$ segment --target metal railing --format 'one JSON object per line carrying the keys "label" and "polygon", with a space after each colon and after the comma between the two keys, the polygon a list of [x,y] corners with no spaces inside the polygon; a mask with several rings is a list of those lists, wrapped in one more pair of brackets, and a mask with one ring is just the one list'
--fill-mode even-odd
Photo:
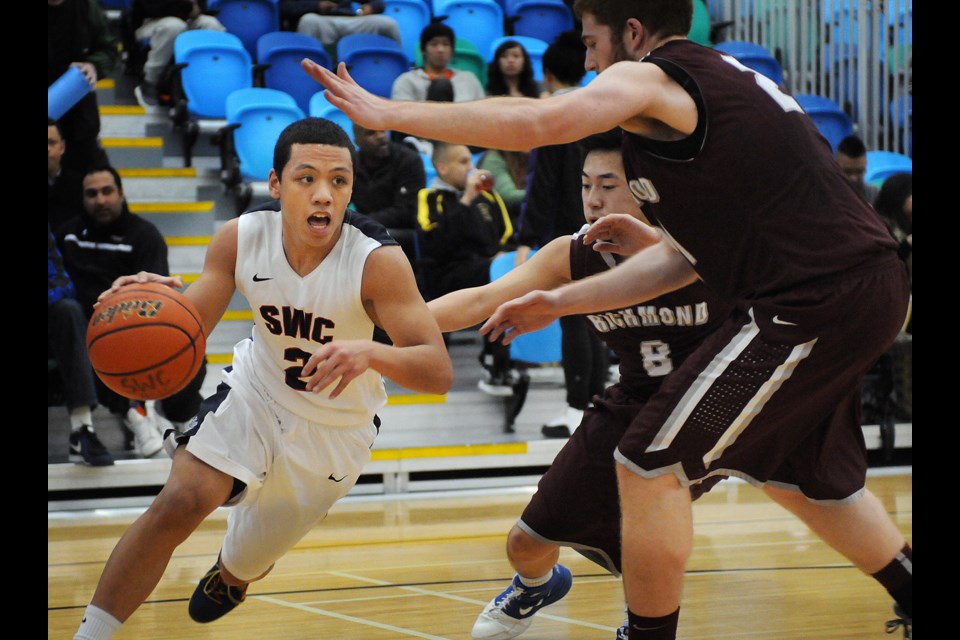
{"label": "metal railing", "polygon": [[708,0],[712,24],[731,23],[727,27],[718,29],[718,40],[745,40],[763,45],[777,58],[783,68],[785,88],[793,94],[812,93],[832,99],[846,111],[854,123],[854,130],[870,149],[894,151],[912,156],[912,0]]}

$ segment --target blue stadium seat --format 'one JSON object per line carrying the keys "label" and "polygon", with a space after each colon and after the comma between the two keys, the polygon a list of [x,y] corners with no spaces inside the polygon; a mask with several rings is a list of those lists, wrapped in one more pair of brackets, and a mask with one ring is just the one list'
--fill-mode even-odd
{"label": "blue stadium seat", "polygon": [[[518,375],[512,384],[513,395],[506,398],[504,431],[508,433],[514,432],[513,425],[525,402],[530,383],[530,377],[526,370],[529,366],[546,365],[556,365],[562,361],[562,337],[559,321],[555,321],[542,329],[518,336],[510,344],[511,367],[517,370]],[[491,281],[495,280],[513,269],[517,252],[511,251],[499,255],[492,261],[489,272]]]}
{"label": "blue stadium seat", "polygon": [[400,44],[389,38],[375,34],[350,34],[339,39],[337,43],[337,61],[345,63],[350,74],[359,85],[374,94],[383,97],[390,97],[393,84],[397,77],[410,69],[410,61]]}
{"label": "blue stadium seat", "polygon": [[542,58],[544,53],[549,45],[546,41],[537,38],[526,36],[504,36],[494,40],[491,44],[487,56],[486,62],[492,62],[497,48],[505,41],[514,41],[521,45],[527,52],[530,57],[534,73],[534,79],[538,82],[543,82],[543,71]]}
{"label": "blue stadium seat", "polygon": [[208,3],[208,9],[217,9],[216,17],[229,32],[239,37],[246,49],[252,57],[256,55],[257,40],[264,34],[280,30],[279,4],[277,0],[219,0]]}
{"label": "blue stadium seat", "polygon": [[299,108],[305,113],[309,110],[309,101],[317,89],[317,84],[301,69],[300,60],[307,58],[328,69],[332,69],[332,62],[329,54],[320,42],[311,36],[294,32],[278,31],[262,35],[257,42],[257,64],[254,70],[262,74],[262,86],[283,91],[294,97]]}
{"label": "blue stadium seat", "polygon": [[425,170],[426,178],[425,184],[427,188],[430,188],[433,179],[437,177],[437,173],[429,154],[420,151],[419,154]]}
{"label": "blue stadium seat", "polygon": [[234,152],[238,161],[240,178],[246,182],[259,182],[266,181],[273,166],[273,153],[276,142],[284,128],[305,116],[293,97],[280,90],[258,87],[236,90],[227,97],[226,114],[228,136],[233,142],[225,142]]}
{"label": "blue stadium seat", "polygon": [[728,40],[715,45],[715,49],[732,56],[744,65],[771,79],[779,85],[783,85],[783,78],[781,65],[773,55],[763,46],[749,41]]}
{"label": "blue stadium seat", "polygon": [[[556,363],[562,361],[561,346],[561,333],[559,321],[555,321],[543,329],[519,336],[510,344],[511,359],[524,363],[535,364],[545,364]],[[494,259],[490,266],[490,276],[491,282],[502,276],[514,268],[516,251],[509,251],[501,254]]]}
{"label": "blue stadium seat", "polygon": [[237,36],[228,32],[208,30],[189,30],[180,34],[174,41],[175,76],[172,87],[172,103],[171,116],[174,126],[181,130],[184,164],[188,167],[192,165],[192,149],[202,129],[208,129],[212,133],[222,126],[226,116],[226,98],[234,90],[253,87],[253,72],[251,56]]}
{"label": "blue stadium seat", "polygon": [[904,154],[888,151],[874,150],[867,152],[867,166],[864,181],[873,184],[879,184],[888,177],[897,173],[912,173],[912,158]]}
{"label": "blue stadium seat", "polygon": [[455,34],[470,41],[481,53],[488,50],[491,42],[495,39],[505,35],[503,10],[495,0],[440,0],[434,4],[434,17],[446,16],[442,21],[452,28]]}
{"label": "blue stadium seat", "polygon": [[230,33],[210,30],[189,30],[180,34],[174,41],[174,59],[177,66],[182,66],[179,70],[180,80],[189,114],[198,118],[225,119],[226,96],[234,90],[252,86],[252,58],[238,37]]}
{"label": "blue stadium seat", "polygon": [[514,35],[531,37],[552,43],[560,33],[574,28],[574,16],[569,6],[562,0],[521,0],[512,6],[513,13],[508,16],[508,20],[512,25]]}
{"label": "blue stadium seat", "polygon": [[345,113],[335,106],[329,103],[324,96],[322,90],[311,97],[309,115],[312,117],[321,117],[333,121],[342,127],[350,139],[355,144],[352,122]]}
{"label": "blue stadium seat", "polygon": [[385,7],[384,14],[396,20],[400,32],[402,47],[409,60],[414,60],[420,47],[419,38],[422,30],[431,20],[431,6],[428,0],[384,0]]}
{"label": "blue stadium seat", "polygon": [[834,152],[842,139],[853,133],[853,125],[851,119],[836,102],[828,98],[813,94],[796,94],[793,96],[807,114],[813,121],[819,131],[829,142]]}

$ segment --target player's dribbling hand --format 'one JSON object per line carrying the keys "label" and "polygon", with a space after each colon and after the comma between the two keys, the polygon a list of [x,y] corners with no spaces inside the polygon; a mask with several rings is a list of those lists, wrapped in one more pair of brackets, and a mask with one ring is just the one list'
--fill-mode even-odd
{"label": "player's dribbling hand", "polygon": [[492,342],[503,336],[502,344],[510,344],[517,336],[544,328],[561,315],[556,311],[557,303],[555,291],[532,291],[520,297],[500,305],[480,329],[481,335],[487,335],[488,339]]}
{"label": "player's dribbling hand", "polygon": [[584,244],[593,244],[594,251],[613,253],[624,255],[632,255],[661,241],[661,236],[658,230],[627,214],[610,214],[601,218],[592,224],[584,236]]}
{"label": "player's dribbling hand", "polygon": [[134,284],[140,284],[148,282],[153,282],[169,286],[178,289],[184,288],[181,276],[164,276],[144,271],[141,271],[136,274],[121,276],[114,280],[110,288],[99,295],[94,307],[100,304],[104,298],[108,297],[124,286]]}
{"label": "player's dribbling hand", "polygon": [[301,377],[308,378],[305,391],[318,394],[339,378],[339,382],[328,396],[333,399],[340,395],[349,383],[370,368],[372,340],[344,340],[326,343],[308,359],[301,372]]}

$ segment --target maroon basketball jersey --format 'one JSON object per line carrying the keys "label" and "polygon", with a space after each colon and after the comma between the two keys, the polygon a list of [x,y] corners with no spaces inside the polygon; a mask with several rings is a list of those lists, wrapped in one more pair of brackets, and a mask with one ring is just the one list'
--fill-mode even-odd
{"label": "maroon basketball jersey", "polygon": [[[704,338],[715,330],[730,314],[734,304],[725,301],[700,281],[678,290],[640,304],[621,309],[585,314],[589,326],[618,357],[622,383],[635,398],[646,399],[659,388],[664,376],[670,373],[697,348]],[[593,251],[592,246],[583,245],[582,234],[587,230],[585,225],[571,240],[570,264],[572,279],[577,280],[613,269],[622,257]]]}
{"label": "maroon basketball jersey", "polygon": [[699,117],[697,131],[681,141],[662,142],[627,133],[624,138],[624,162],[630,186],[650,221],[659,226],[689,260],[703,280],[715,290],[731,297],[752,300],[774,297],[783,292],[886,256],[897,248],[879,217],[844,179],[832,155],[831,148],[793,98],[781,92],[771,80],[744,67],[733,58],[687,40],[674,40],[656,49],[639,64],[655,64],[685,88],[697,104]]}

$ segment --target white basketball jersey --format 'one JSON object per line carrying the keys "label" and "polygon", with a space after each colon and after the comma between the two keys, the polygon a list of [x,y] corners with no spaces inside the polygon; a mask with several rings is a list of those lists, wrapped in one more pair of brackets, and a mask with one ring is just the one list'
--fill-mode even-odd
{"label": "white basketball jersey", "polygon": [[249,302],[254,318],[252,340],[242,340],[234,348],[233,371],[226,378],[229,385],[231,374],[254,378],[282,406],[310,421],[333,426],[355,426],[369,423],[387,401],[382,375],[371,369],[354,379],[336,399],[328,398],[336,382],[319,393],[307,392],[300,372],[309,357],[322,345],[333,340],[372,339],[374,327],[361,302],[361,284],[365,262],[370,253],[385,243],[358,227],[349,212],[343,224],[341,236],[333,249],[313,271],[305,276],[298,275],[287,262],[283,249],[281,212],[260,211],[242,214],[239,219],[237,261],[235,273],[237,288]]}

